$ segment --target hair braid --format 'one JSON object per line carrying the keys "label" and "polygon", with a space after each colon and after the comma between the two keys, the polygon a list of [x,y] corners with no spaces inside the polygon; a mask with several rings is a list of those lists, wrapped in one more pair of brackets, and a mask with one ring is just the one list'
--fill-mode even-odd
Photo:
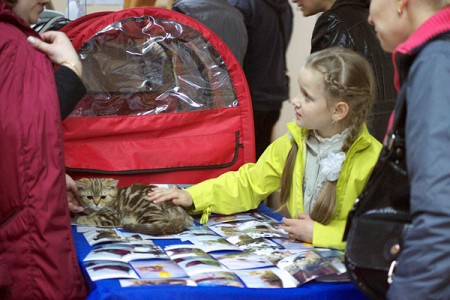
{"label": "hair braid", "polygon": [[[349,107],[348,115],[342,120],[343,127],[350,129],[344,142],[341,150],[346,153],[358,137],[361,129],[367,117],[372,103],[374,99],[376,86],[372,68],[365,58],[359,54],[349,49],[332,47],[312,54],[308,58],[305,67],[313,69],[322,73],[326,89],[329,95],[328,101],[343,101],[347,103]],[[310,217],[314,220],[323,224],[328,224],[333,218],[336,207],[336,187],[337,181],[332,182],[327,181],[319,194]],[[282,175],[281,192],[280,202],[285,205],[289,196],[290,187],[292,182],[292,177],[295,160],[298,151],[298,147],[295,143],[288,155],[287,161]]]}

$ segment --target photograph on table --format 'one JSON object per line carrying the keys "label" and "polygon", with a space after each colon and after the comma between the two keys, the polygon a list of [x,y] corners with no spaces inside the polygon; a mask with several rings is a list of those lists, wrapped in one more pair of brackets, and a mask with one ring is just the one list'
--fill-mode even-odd
{"label": "photograph on table", "polygon": [[127,238],[120,232],[114,228],[105,228],[99,227],[101,228],[92,227],[92,230],[91,230],[84,232],[84,235],[89,245],[93,246],[101,243],[114,242],[126,242]]}
{"label": "photograph on table", "polygon": [[228,241],[224,238],[216,235],[212,236],[199,236],[190,238],[189,241],[198,248],[202,250],[207,253],[211,252],[220,251],[242,251],[240,248],[234,245]]}
{"label": "photograph on table", "polygon": [[238,227],[239,223],[235,223],[234,222],[230,223],[219,223],[212,225],[208,227],[217,234],[223,237],[230,237],[235,236],[246,235],[245,233],[241,231]]}
{"label": "photograph on table", "polygon": [[268,248],[264,249],[259,249],[254,251],[254,253],[262,257],[264,257],[268,260],[274,265],[275,265],[281,260],[289,256],[293,255],[297,253],[302,250],[295,251],[297,250],[282,249],[274,248]]}
{"label": "photograph on table", "polygon": [[246,251],[254,251],[259,249],[272,248],[282,248],[281,246],[273,242],[269,239],[265,238],[258,238],[254,239],[247,235],[243,235],[239,236],[230,237],[226,240],[228,241],[241,249],[241,250]]}
{"label": "photograph on table", "polygon": [[233,272],[225,270],[222,271],[214,272],[196,273],[189,276],[195,281],[198,286],[219,286],[238,287],[242,288],[246,286],[242,283],[239,279]]}
{"label": "photograph on table", "polygon": [[304,251],[299,253],[298,253],[280,260],[277,264],[278,267],[292,275],[298,282],[298,286],[322,276],[340,273],[329,262],[313,251]]}
{"label": "photograph on table", "polygon": [[246,251],[242,252],[223,254],[212,254],[213,257],[223,265],[227,267],[228,269],[233,270],[253,269],[258,268],[273,266],[273,263],[265,257],[259,255],[254,252],[250,251]]}
{"label": "photograph on table", "polygon": [[170,258],[171,259],[175,261],[179,259],[183,259],[193,257],[210,257],[210,255],[206,253],[206,252],[194,245],[190,244],[175,244],[164,247],[164,250],[166,253]]}
{"label": "photograph on table", "polygon": [[262,238],[266,237],[270,238],[279,237],[283,237],[287,236],[273,226],[267,223],[268,222],[264,222],[257,220],[255,221],[250,221],[244,222],[238,225],[238,229],[242,231],[248,235],[253,238]]}
{"label": "photograph on table", "polygon": [[176,278],[172,278],[170,279],[123,279],[119,280],[120,286],[123,287],[132,287],[150,285],[174,285],[193,286],[197,286],[197,285],[192,279]]}
{"label": "photograph on table", "polygon": [[177,261],[177,264],[190,276],[201,273],[212,272],[226,271],[227,269],[223,266],[216,260],[211,256],[207,258],[193,258],[185,259],[181,261]]}
{"label": "photograph on table", "polygon": [[92,281],[107,279],[124,278],[130,278],[139,279],[138,274],[132,269],[130,265],[124,262],[116,261],[89,261],[84,263],[85,268]]}
{"label": "photograph on table", "polygon": [[165,253],[160,246],[156,245],[142,244],[133,244],[113,243],[109,244],[101,245],[92,249],[84,259],[85,262],[90,261],[101,260],[116,261],[129,262],[133,260],[145,259],[164,258],[169,258]]}
{"label": "photograph on table", "polygon": [[297,286],[296,280],[288,273],[275,267],[268,268],[259,269],[251,270],[243,270],[235,271],[236,275],[244,282],[247,287],[252,288],[292,288]]}
{"label": "photograph on table", "polygon": [[138,274],[141,279],[159,279],[166,278],[164,279],[173,278],[184,278],[188,277],[187,273],[174,262],[168,259],[156,259],[152,260],[145,260],[131,261],[130,264],[133,268]]}

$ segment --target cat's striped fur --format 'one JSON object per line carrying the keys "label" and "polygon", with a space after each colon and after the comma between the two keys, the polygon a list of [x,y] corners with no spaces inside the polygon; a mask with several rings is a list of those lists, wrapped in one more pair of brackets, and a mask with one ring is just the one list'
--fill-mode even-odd
{"label": "cat's striped fur", "polygon": [[87,215],[81,215],[74,218],[75,222],[80,225],[112,226],[121,227],[128,231],[152,235],[165,235],[178,233],[182,231],[193,224],[193,219],[182,207],[172,204],[169,200],[160,204],[155,204],[146,200],[147,192],[156,186],[152,185],[135,184],[125,187],[117,187],[118,181],[110,178],[83,178],[76,181],[78,188],[78,194],[81,205],[92,212]]}

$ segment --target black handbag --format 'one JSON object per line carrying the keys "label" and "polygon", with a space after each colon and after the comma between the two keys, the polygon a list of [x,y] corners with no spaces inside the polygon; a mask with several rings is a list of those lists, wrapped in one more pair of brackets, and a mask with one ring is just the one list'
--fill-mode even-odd
{"label": "black handbag", "polygon": [[396,260],[402,249],[402,237],[410,225],[411,219],[409,212],[409,183],[406,167],[405,136],[404,132],[406,111],[406,102],[405,97],[400,97],[401,101],[397,103],[396,115],[392,128],[380,154],[378,161],[365,188],[356,201],[348,217],[344,238],[347,242],[345,254],[345,262],[349,276],[356,286],[365,294],[373,299],[382,299],[386,297],[386,293],[392,280],[392,274],[395,268]]}

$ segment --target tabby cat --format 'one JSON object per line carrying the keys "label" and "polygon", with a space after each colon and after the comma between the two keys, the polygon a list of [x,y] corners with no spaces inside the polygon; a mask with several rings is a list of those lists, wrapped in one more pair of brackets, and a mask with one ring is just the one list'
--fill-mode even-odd
{"label": "tabby cat", "polygon": [[155,204],[146,200],[147,193],[156,186],[152,185],[134,184],[129,186],[117,188],[118,180],[110,178],[83,178],[76,181],[78,188],[78,194],[81,205],[86,208],[89,214],[85,215],[79,215],[74,218],[75,223],[81,225],[111,226],[122,227],[127,231],[151,235],[166,235],[179,233],[193,224],[193,219],[183,208],[168,201],[159,204]]}

